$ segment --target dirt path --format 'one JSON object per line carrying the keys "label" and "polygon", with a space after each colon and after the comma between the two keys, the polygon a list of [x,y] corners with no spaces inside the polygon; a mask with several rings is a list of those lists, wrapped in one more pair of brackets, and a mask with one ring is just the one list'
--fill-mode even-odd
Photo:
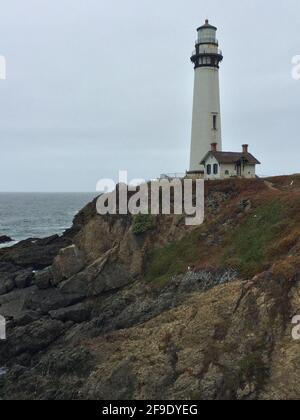
{"label": "dirt path", "polygon": [[275,187],[274,186],[271,182],[267,181],[264,181],[265,184],[270,190],[275,191],[279,191],[279,189]]}

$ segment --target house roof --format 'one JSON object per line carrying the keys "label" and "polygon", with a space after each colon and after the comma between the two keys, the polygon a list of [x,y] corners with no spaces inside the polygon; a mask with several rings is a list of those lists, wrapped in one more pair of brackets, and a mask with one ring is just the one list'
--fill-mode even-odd
{"label": "house roof", "polygon": [[255,165],[256,164],[260,164],[260,163],[253,155],[249,153],[235,152],[225,152],[215,151],[211,151],[207,153],[207,154],[204,158],[202,162],[202,163],[206,161],[209,156],[213,156],[220,163],[228,164],[235,163],[239,161],[246,161],[247,163]]}

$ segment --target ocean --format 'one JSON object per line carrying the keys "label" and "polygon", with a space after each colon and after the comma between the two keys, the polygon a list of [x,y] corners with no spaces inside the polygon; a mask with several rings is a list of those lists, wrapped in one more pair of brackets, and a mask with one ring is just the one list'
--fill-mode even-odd
{"label": "ocean", "polygon": [[[0,236],[6,235],[12,238],[15,242],[8,244],[12,245],[22,240],[29,238],[42,238],[57,234],[61,234],[72,225],[73,218],[79,211],[97,195],[96,193],[0,193]],[[9,246],[7,244],[2,246]]]}

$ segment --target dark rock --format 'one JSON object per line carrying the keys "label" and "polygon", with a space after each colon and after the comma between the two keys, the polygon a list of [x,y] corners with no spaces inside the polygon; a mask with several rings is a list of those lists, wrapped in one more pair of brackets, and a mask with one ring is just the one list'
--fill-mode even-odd
{"label": "dark rock", "polygon": [[42,290],[47,289],[51,286],[51,280],[53,279],[53,275],[51,267],[49,267],[39,272],[35,273],[34,282],[34,283],[38,288]]}
{"label": "dark rock", "polygon": [[80,231],[89,221],[90,220],[97,215],[96,207],[96,203],[98,198],[96,197],[93,201],[89,203],[75,216],[74,221],[72,227],[65,232],[64,237],[68,238],[69,237],[73,238],[74,236],[80,232]]}
{"label": "dark rock", "polygon": [[20,316],[24,313],[24,302],[26,301],[27,297],[31,295],[35,287],[29,287],[24,289],[18,289],[14,288],[11,292],[0,296],[0,314],[7,318],[12,318],[14,319]]}
{"label": "dark rock", "polygon": [[14,276],[15,275],[7,274],[6,275],[0,274],[1,278],[0,279],[0,295],[4,295],[11,292],[15,287]]}
{"label": "dark rock", "polygon": [[91,310],[85,304],[79,303],[79,304],[69,307],[62,309],[61,309],[54,311],[50,311],[49,314],[50,315],[52,319],[56,319],[64,322],[71,321],[75,322],[76,323],[81,323],[89,320],[90,318]]}
{"label": "dark rock", "polygon": [[59,321],[53,320],[42,319],[23,327],[14,328],[9,334],[7,341],[0,348],[0,362],[5,364],[6,361],[23,353],[28,353],[31,355],[46,348],[58,338],[64,331],[64,324]]}
{"label": "dark rock", "polygon": [[88,293],[89,285],[88,287],[89,280],[88,276],[87,276],[85,271],[61,283],[59,286],[60,291],[65,294],[79,294],[84,298],[88,297]]}
{"label": "dark rock", "polygon": [[40,290],[36,287],[25,300],[24,307],[25,310],[34,310],[32,311],[40,310],[44,315],[51,311],[67,307],[75,304],[83,300],[82,295],[74,294],[64,294],[58,290],[53,288],[48,290]]}
{"label": "dark rock", "polygon": [[15,285],[14,280],[18,272],[19,268],[9,263],[1,263],[0,261],[0,295],[2,295],[10,292],[10,291],[14,289]]}
{"label": "dark rock", "polygon": [[40,318],[40,314],[37,312],[31,311],[27,311],[29,312],[25,312],[14,320],[14,324],[17,326],[25,326],[36,321]]}
{"label": "dark rock", "polygon": [[30,286],[32,282],[33,276],[32,268],[27,270],[21,271],[15,278],[15,284],[17,288],[22,289]]}
{"label": "dark rock", "polygon": [[47,371],[51,375],[59,375],[74,374],[74,372],[79,374],[88,373],[91,367],[91,363],[92,357],[89,351],[85,349],[81,348],[66,348],[54,351],[44,357],[43,358],[40,363],[39,368],[42,371]]}
{"label": "dark rock", "polygon": [[8,374],[11,380],[12,379],[14,381],[18,380],[22,374],[23,375],[26,371],[26,368],[24,366],[16,365],[12,367],[9,370]]}
{"label": "dark rock", "polygon": [[133,367],[134,365],[133,357],[129,357],[119,363],[112,371],[108,380],[103,379],[100,383],[97,384],[94,390],[90,390],[96,394],[91,397],[97,399],[96,395],[97,396],[101,395],[104,400],[110,398],[114,400],[129,400],[133,399],[134,387],[135,387],[136,379]]}
{"label": "dark rock", "polygon": [[10,263],[23,268],[43,269],[51,265],[58,254],[60,249],[67,247],[72,243],[70,238],[62,237],[56,235],[49,238],[41,239],[29,239],[21,242],[10,248],[0,249],[0,262]]}
{"label": "dark rock", "polygon": [[0,244],[3,244],[8,243],[13,241],[11,238],[5,235],[4,236],[0,236]]}
{"label": "dark rock", "polygon": [[8,262],[4,262],[0,260],[0,279],[2,273],[7,274],[13,274],[17,273],[20,269],[20,267],[19,267],[14,264]]}
{"label": "dark rock", "polygon": [[118,264],[112,265],[106,265],[102,271],[95,279],[91,286],[90,295],[96,296],[102,293],[110,291],[119,289],[133,282],[133,279],[127,270],[122,266]]}

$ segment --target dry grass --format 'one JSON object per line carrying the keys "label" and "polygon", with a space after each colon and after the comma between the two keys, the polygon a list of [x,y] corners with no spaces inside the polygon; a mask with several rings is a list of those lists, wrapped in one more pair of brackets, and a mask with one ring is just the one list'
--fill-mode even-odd
{"label": "dry grass", "polygon": [[[247,181],[242,180],[209,182],[206,186],[206,195],[212,192],[221,192],[227,194],[228,198],[220,204],[217,211],[213,210],[207,212],[205,223],[179,241],[153,251],[147,258],[145,267],[146,279],[159,285],[165,285],[173,275],[186,272],[188,265],[200,269],[211,267],[233,268],[238,270],[244,278],[250,277],[270,267],[279,258],[286,256],[299,241],[300,233],[300,195],[296,192],[272,191],[267,188],[262,180]],[[246,212],[241,212],[239,204],[244,199],[251,200],[251,209]]]}

